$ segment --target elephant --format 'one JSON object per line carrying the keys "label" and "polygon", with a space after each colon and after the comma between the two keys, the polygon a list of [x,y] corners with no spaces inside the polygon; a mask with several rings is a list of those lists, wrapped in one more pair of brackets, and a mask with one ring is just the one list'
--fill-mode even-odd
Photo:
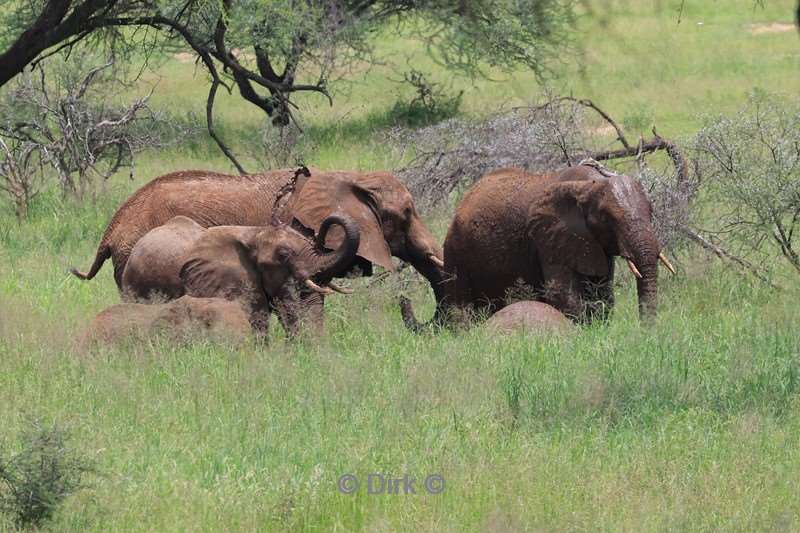
{"label": "elephant", "polygon": [[180,339],[190,337],[200,333],[231,340],[246,338],[252,332],[248,315],[239,303],[219,298],[197,298],[189,296],[183,296],[167,303],[156,304],[124,303],[115,305],[100,312],[80,337],[77,345],[81,350],[97,343],[112,343],[127,337],[142,336],[164,333],[173,339]]}
{"label": "elephant", "polygon": [[[500,169],[484,176],[466,192],[457,209],[444,243],[445,278],[434,317],[428,325],[444,325],[453,320],[454,311],[469,309],[489,314],[505,306],[508,292],[521,283],[532,288],[536,299],[546,302],[577,322],[587,322],[597,318],[606,319],[613,305],[614,257],[622,256],[637,279],[640,319],[647,323],[654,318],[657,308],[657,267],[659,259],[674,273],[662,251],[652,223],[652,208],[641,182],[629,176],[615,174],[591,159],[576,166],[545,174],[532,174],[517,168]],[[416,320],[410,301],[402,298],[401,309],[405,325],[416,332],[427,328]]]}
{"label": "elephant", "polygon": [[[408,262],[428,280],[436,295],[441,289],[443,260],[442,250],[417,213],[410,192],[393,174],[386,172],[324,171],[303,167],[297,170],[285,169],[250,175],[229,175],[198,170],[180,171],[156,178],[137,190],[114,214],[101,240],[93,263],[87,273],[70,268],[73,274],[83,280],[93,279],[108,258],[112,259],[116,285],[122,290],[125,267],[135,243],[148,232],[178,215],[186,216],[204,227],[227,225],[262,226],[274,221],[285,222],[310,235],[318,233],[323,220],[335,211],[353,218],[360,228],[361,238],[357,256],[340,275],[371,274],[374,264],[393,271],[392,255]],[[335,250],[343,239],[341,231],[331,231],[325,245]],[[305,296],[314,299],[313,293],[306,291]]]}
{"label": "elephant", "polygon": [[[304,310],[298,300],[296,287],[303,287],[323,297],[334,292],[349,292],[330,283],[331,279],[351,264],[359,247],[360,233],[356,223],[350,217],[334,214],[324,219],[315,241],[286,224],[269,224],[265,226],[217,226],[206,229],[187,217],[177,216],[143,236],[133,248],[122,276],[123,294],[132,299],[175,298],[186,294],[197,297],[220,297],[232,300],[241,300],[249,307],[252,327],[258,332],[266,334],[270,312],[276,310],[289,336],[295,336]],[[323,245],[331,229],[340,227],[344,236],[336,251],[328,251]]]}
{"label": "elephant", "polygon": [[169,220],[164,224],[149,231],[133,246],[122,275],[121,291],[124,299],[138,302],[159,298],[167,300],[177,298],[186,293],[180,277],[180,270],[183,264],[183,258],[195,242],[207,229],[187,217],[180,215]]}
{"label": "elephant", "polygon": [[575,328],[573,323],[562,313],[553,307],[543,302],[523,300],[511,304],[494,313],[486,322],[484,327],[495,333],[520,331],[526,331],[541,334],[565,334],[573,332]]}

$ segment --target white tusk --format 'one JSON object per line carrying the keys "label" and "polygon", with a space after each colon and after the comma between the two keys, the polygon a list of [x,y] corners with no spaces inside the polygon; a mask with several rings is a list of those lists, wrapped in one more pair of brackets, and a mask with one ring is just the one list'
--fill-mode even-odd
{"label": "white tusk", "polygon": [[628,266],[630,270],[638,279],[642,279],[642,275],[641,274],[632,260],[628,259],[626,259]]}
{"label": "white tusk", "polygon": [[658,254],[660,255],[658,256],[660,260],[669,271],[675,276],[676,272],[674,268],[663,253],[664,252]]}
{"label": "white tusk", "polygon": [[306,279],[305,285],[312,290],[319,293],[328,295],[333,293],[334,291],[328,288],[321,287],[314,282],[310,279]]}
{"label": "white tusk", "polygon": [[329,282],[327,286],[328,287],[338,293],[343,294],[351,294],[354,292],[352,289],[338,286],[332,282]]}
{"label": "white tusk", "polygon": [[431,253],[428,257],[429,257],[430,261],[434,263],[437,267],[444,268],[445,265],[443,261]]}

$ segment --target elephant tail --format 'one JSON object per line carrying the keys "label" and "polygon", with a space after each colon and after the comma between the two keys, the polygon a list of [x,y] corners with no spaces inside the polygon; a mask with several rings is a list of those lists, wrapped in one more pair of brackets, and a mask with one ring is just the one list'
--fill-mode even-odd
{"label": "elephant tail", "polygon": [[416,318],[411,301],[406,296],[400,296],[399,304],[403,321],[407,329],[417,334],[437,329],[443,325],[441,308],[438,304],[433,318],[427,322],[421,324]]}
{"label": "elephant tail", "polygon": [[69,270],[70,272],[81,280],[89,280],[93,279],[102,266],[105,261],[111,256],[111,252],[110,247],[103,242],[98,249],[93,263],[88,272],[84,273],[72,266]]}

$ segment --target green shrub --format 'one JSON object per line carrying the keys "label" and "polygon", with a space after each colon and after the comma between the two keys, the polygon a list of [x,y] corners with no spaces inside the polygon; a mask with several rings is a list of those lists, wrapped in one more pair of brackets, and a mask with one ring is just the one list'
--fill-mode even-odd
{"label": "green shrub", "polygon": [[441,88],[440,84],[429,81],[422,72],[413,70],[404,74],[404,83],[410,84],[414,91],[414,97],[407,101],[401,100],[396,102],[389,112],[389,117],[394,125],[401,125],[414,128],[428,126],[456,116],[460,108],[463,94],[463,90],[454,95],[449,94]]}
{"label": "green shrub", "polygon": [[82,479],[91,468],[88,462],[67,446],[68,433],[58,426],[46,427],[36,419],[29,421],[29,427],[19,434],[19,451],[15,454],[7,456],[5,450],[0,449],[0,512],[10,515],[19,528],[37,527],[44,521],[50,518],[61,503],[72,493],[83,487]]}

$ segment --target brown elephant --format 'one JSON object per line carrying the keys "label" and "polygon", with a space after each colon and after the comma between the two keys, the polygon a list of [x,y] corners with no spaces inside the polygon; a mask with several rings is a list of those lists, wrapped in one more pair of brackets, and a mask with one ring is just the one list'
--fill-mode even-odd
{"label": "brown elephant", "polygon": [[[575,167],[544,175],[534,175],[520,169],[502,169],[484,176],[464,195],[448,231],[444,247],[446,279],[432,324],[445,324],[454,310],[469,309],[491,313],[505,306],[508,291],[521,283],[532,288],[537,299],[547,302],[574,320],[585,321],[599,317],[605,319],[613,304],[614,256],[624,257],[636,278],[640,317],[647,320],[655,316],[657,305],[657,266],[660,258],[672,270],[662,253],[652,223],[652,207],[642,186],[635,178],[614,174],[590,159]],[[404,321],[410,329],[419,330],[423,327],[415,319],[410,302],[403,298],[401,305]]]}
{"label": "brown elephant", "polygon": [[183,258],[193,245],[204,233],[206,229],[188,217],[176,216],[145,234],[134,246],[128,258],[122,277],[121,291],[124,300],[145,301],[154,298],[171,299],[179,297],[186,293],[180,278],[180,270],[183,265]]}
{"label": "brown elephant", "polygon": [[248,315],[238,303],[220,298],[195,298],[188,295],[166,303],[156,304],[123,303],[115,305],[100,312],[79,339],[77,347],[84,349],[95,343],[111,343],[127,338],[138,336],[146,337],[156,334],[164,334],[175,340],[190,338],[200,334],[232,340],[245,339],[250,333],[251,329]]}
{"label": "brown elephant", "polygon": [[516,302],[501,309],[491,316],[485,323],[486,328],[494,332],[508,332],[523,331],[541,334],[566,334],[574,331],[575,326],[565,315],[553,307],[543,302],[525,300]]}
{"label": "brown elephant", "polygon": [[[442,272],[442,251],[418,215],[411,195],[405,186],[391,173],[375,172],[323,171],[303,168],[298,170],[279,170],[253,175],[227,175],[203,171],[184,171],[165,175],[155,179],[138,190],[116,211],[101,240],[94,261],[88,272],[84,273],[72,268],[71,272],[81,279],[93,279],[107,258],[113,259],[115,283],[121,290],[123,273],[130,254],[137,241],[149,231],[178,215],[189,217],[204,227],[227,225],[258,226],[265,225],[277,218],[311,234],[318,233],[323,220],[335,211],[355,219],[361,231],[361,240],[356,257],[342,275],[351,272],[357,267],[368,276],[374,263],[392,271],[391,255],[408,262],[430,282],[436,294],[441,290]],[[330,249],[337,248],[342,238],[341,231],[331,231],[326,244]]]}
{"label": "brown elephant", "polygon": [[[348,217],[333,214],[323,219],[317,239],[313,240],[286,224],[269,224],[265,226],[217,226],[206,229],[187,217],[178,216],[143,236],[133,248],[122,276],[122,293],[132,299],[173,298],[187,294],[198,297],[220,297],[232,300],[242,300],[250,310],[251,322],[256,331],[266,333],[270,311],[277,311],[288,335],[295,335],[304,310],[298,300],[296,288],[304,287],[322,297],[335,291],[347,292],[329,283],[331,279],[352,263],[360,243],[359,227]],[[331,228],[339,227],[344,237],[336,251],[328,251],[323,245]],[[320,286],[314,279],[329,287]]]}

